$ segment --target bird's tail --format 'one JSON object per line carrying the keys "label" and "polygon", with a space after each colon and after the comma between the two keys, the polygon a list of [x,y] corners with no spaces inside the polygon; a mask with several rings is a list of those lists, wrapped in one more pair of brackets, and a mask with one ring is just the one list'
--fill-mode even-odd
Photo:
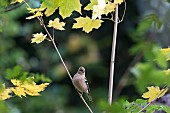
{"label": "bird's tail", "polygon": [[86,93],[87,96],[90,102],[91,100],[93,103],[93,100],[90,94],[88,93]]}

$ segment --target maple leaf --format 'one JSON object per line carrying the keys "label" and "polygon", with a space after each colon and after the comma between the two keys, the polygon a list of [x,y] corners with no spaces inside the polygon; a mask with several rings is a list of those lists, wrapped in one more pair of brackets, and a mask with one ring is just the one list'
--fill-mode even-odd
{"label": "maple leaf", "polygon": [[120,4],[124,2],[124,0],[114,0],[115,5],[116,4]]}
{"label": "maple leaf", "polygon": [[38,17],[42,17],[43,15],[43,13],[39,11],[37,12],[33,15],[26,18],[27,19],[32,19]]}
{"label": "maple leaf", "polygon": [[81,5],[80,0],[46,0],[42,3],[41,8],[45,8],[46,9],[45,14],[47,16],[48,16],[52,15],[55,11],[55,10],[59,8],[59,14],[64,18],[68,17],[73,13],[71,12],[76,11],[80,13],[81,13]]}
{"label": "maple leaf", "polygon": [[20,97],[22,97],[22,96],[26,97],[26,93],[24,88],[19,86],[17,87],[11,88],[11,89],[14,93],[16,95]]}
{"label": "maple leaf", "polygon": [[94,20],[93,20],[88,17],[80,17],[75,19],[77,22],[78,23],[74,23],[72,28],[83,28],[83,32],[84,30],[86,33],[90,33],[88,32],[92,31],[93,28],[97,29],[102,25],[100,24],[104,21],[98,19]]}
{"label": "maple leaf", "polygon": [[16,79],[12,79],[11,81],[16,87],[11,88],[14,93],[20,97],[25,96],[26,98],[26,94],[33,96],[37,96],[41,95],[38,93],[45,90],[44,89],[50,84],[48,83],[43,83],[39,85],[35,85],[37,84],[33,81],[30,82],[28,77],[25,81],[21,82],[21,81]]}
{"label": "maple leaf", "polygon": [[63,28],[65,25],[65,23],[63,22],[59,22],[59,18],[55,18],[54,21],[50,20],[49,23],[48,27],[52,27],[56,29],[62,30],[66,30]]}
{"label": "maple leaf", "polygon": [[115,10],[116,4],[114,3],[108,2],[106,5],[105,9],[105,13],[106,15],[111,12],[114,12]]}
{"label": "maple leaf", "polygon": [[161,53],[162,53],[166,56],[167,60],[170,60],[170,48],[163,48],[165,49],[160,49]]}
{"label": "maple leaf", "polygon": [[161,89],[157,86],[156,87],[152,86],[151,87],[147,87],[149,91],[143,94],[142,97],[145,98],[149,98],[148,101],[148,102],[152,102],[156,97],[159,98],[163,96],[168,90],[168,88],[166,89],[159,90]]}
{"label": "maple leaf", "polygon": [[38,44],[45,40],[47,35],[42,34],[42,31],[41,33],[33,34],[34,39],[33,37],[31,40],[33,41],[30,43],[34,43],[34,42]]}
{"label": "maple leaf", "polygon": [[55,12],[55,10],[59,8],[59,3],[60,5],[61,0],[44,0],[43,3],[42,3],[40,8],[45,9],[46,9],[45,14],[47,17],[51,15]]}
{"label": "maple leaf", "polygon": [[22,0],[16,0],[13,2],[10,3],[13,4],[19,2],[20,3],[24,1]]}
{"label": "maple leaf", "polygon": [[101,15],[105,14],[106,15],[111,12],[113,12],[116,6],[116,4],[114,3],[108,2],[106,5],[105,0],[98,0],[98,5],[94,5],[93,7],[93,11],[92,18],[94,20],[97,18],[101,19]]}
{"label": "maple leaf", "polygon": [[9,94],[13,91],[9,88],[5,89],[6,88],[0,90],[0,100],[5,100],[11,97],[13,97]]}
{"label": "maple leaf", "polygon": [[[83,9],[86,10],[93,10],[93,6],[96,5],[98,5],[98,0],[90,0],[90,3]],[[105,0],[105,2],[108,2],[108,0]],[[102,0],[102,2],[103,2],[103,1]],[[102,4],[102,3],[101,2],[101,4]]]}
{"label": "maple leaf", "polygon": [[44,10],[46,8],[28,8],[26,9],[30,11],[28,12],[31,13],[40,12]]}
{"label": "maple leaf", "polygon": [[80,0],[61,0],[60,4],[58,5],[60,5],[59,8],[59,14],[64,18],[68,17],[73,13],[71,12],[76,11],[80,13],[81,15],[81,5]]}

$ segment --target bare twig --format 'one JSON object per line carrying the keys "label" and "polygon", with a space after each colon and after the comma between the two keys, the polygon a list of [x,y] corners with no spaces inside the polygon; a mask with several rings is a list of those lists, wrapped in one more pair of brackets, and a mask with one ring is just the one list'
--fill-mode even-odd
{"label": "bare twig", "polygon": [[[55,48],[55,49],[57,52],[61,61],[64,66],[64,67],[66,70],[69,76],[69,77],[71,80],[72,82],[72,77],[63,59],[55,43],[54,38],[54,31],[53,34],[53,38],[51,35],[48,30],[44,24],[44,22],[42,18],[41,17],[37,17],[40,22],[40,23],[43,27],[47,33]],[[88,105],[84,98],[82,97],[83,96],[78,93],[80,97],[88,109],[89,109],[90,113],[93,113],[91,109]],[[24,0],[25,4],[29,7],[31,8],[29,4]]]}
{"label": "bare twig", "polygon": [[108,101],[109,105],[113,104],[112,103],[112,100],[113,86],[114,70],[115,59],[115,55],[116,43],[117,32],[118,22],[118,5],[116,5],[115,13],[115,17],[114,28],[113,34],[112,49],[111,58],[110,71],[109,86]]}

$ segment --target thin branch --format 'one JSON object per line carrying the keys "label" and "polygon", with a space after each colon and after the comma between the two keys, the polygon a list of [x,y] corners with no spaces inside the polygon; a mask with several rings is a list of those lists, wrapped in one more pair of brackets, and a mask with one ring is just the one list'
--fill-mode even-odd
{"label": "thin branch", "polygon": [[63,59],[54,41],[52,37],[44,24],[42,25],[50,38],[59,56],[62,63],[63,63],[64,67],[66,70],[71,80],[72,80],[72,77]]}
{"label": "thin branch", "polygon": [[[43,26],[50,38],[51,39],[54,46],[60,58],[60,59],[64,66],[72,82],[72,77],[63,59],[54,41],[49,32],[44,24],[43,25]],[[91,109],[85,100],[80,93],[77,92],[84,103],[91,113],[93,113]]]}
{"label": "thin branch", "polygon": [[[54,35],[53,33],[53,38],[51,35],[48,30],[44,24],[44,22],[42,18],[41,17],[37,17],[40,22],[40,23],[43,27],[47,33],[53,44],[55,48],[55,49],[57,52],[61,61],[64,66],[64,67],[66,70],[69,76],[69,77],[71,80],[72,82],[72,77],[63,59],[55,43],[54,39]],[[88,105],[84,98],[82,97],[83,96],[78,93],[80,97],[88,109],[89,109],[90,113],[93,113],[91,109]],[[26,4],[29,8],[31,6],[24,0],[23,0]]]}
{"label": "thin branch", "polygon": [[94,113],[93,112],[86,102],[82,95],[78,92],[79,95],[82,100],[87,107],[89,109],[90,113]]}
{"label": "thin branch", "polygon": [[115,58],[116,43],[117,34],[118,20],[118,5],[116,5],[115,13],[115,17],[114,28],[113,34],[112,49],[111,57],[110,72],[109,86],[108,101],[109,105],[113,104],[112,103],[112,100],[113,86],[114,70]]}

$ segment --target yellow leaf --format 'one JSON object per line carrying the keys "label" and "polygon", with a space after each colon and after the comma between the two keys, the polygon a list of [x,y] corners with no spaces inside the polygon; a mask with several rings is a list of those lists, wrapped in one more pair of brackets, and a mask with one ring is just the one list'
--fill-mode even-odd
{"label": "yellow leaf", "polygon": [[165,49],[160,49],[161,53],[162,53],[166,56],[167,60],[170,60],[170,48],[163,48]]}
{"label": "yellow leaf", "polygon": [[19,2],[20,3],[24,1],[22,0],[16,0],[13,2],[10,3],[13,4]]}
{"label": "yellow leaf", "polygon": [[104,21],[98,19],[94,20],[93,20],[88,17],[80,17],[75,19],[77,22],[78,23],[74,23],[72,28],[83,28],[83,32],[84,30],[86,33],[90,33],[88,32],[92,31],[93,28],[97,29],[102,25],[100,24]]}
{"label": "yellow leaf", "polygon": [[28,12],[31,13],[40,12],[44,10],[46,8],[28,8],[26,9],[30,11]]}
{"label": "yellow leaf", "polygon": [[30,43],[34,43],[34,42],[38,44],[45,40],[47,35],[45,35],[41,33],[36,33],[38,34],[33,34],[34,39],[33,37],[31,40],[33,41]]}
{"label": "yellow leaf", "polygon": [[37,84],[33,81],[29,82],[31,81],[28,79],[26,79],[26,80],[22,82],[19,80],[14,79],[10,81],[12,81],[12,82],[16,87],[11,88],[11,89],[14,93],[20,97],[25,96],[26,98],[26,94],[33,96],[39,96],[40,95],[39,92],[44,91],[44,89],[50,84],[48,83],[43,83],[39,85],[35,85]]}
{"label": "yellow leaf", "polygon": [[49,23],[48,27],[52,27],[56,29],[62,30],[66,30],[63,28],[65,25],[65,23],[63,22],[59,22],[59,18],[55,18],[54,21],[50,20]]}
{"label": "yellow leaf", "polygon": [[120,4],[124,2],[124,0],[114,0],[115,5],[116,4]]}
{"label": "yellow leaf", "polygon": [[33,19],[34,18],[43,16],[43,13],[39,11],[37,12],[32,16],[27,17],[26,19]]}
{"label": "yellow leaf", "polygon": [[41,8],[47,9],[45,11],[45,15],[48,16],[52,15],[55,11],[57,8],[58,10],[59,5],[61,1],[62,0],[44,0],[42,4],[41,3]]}
{"label": "yellow leaf", "polygon": [[163,96],[168,90],[168,88],[166,89],[159,90],[161,89],[157,86],[156,87],[152,86],[151,87],[147,87],[149,91],[143,94],[142,97],[145,98],[149,98],[148,101],[148,102],[152,102],[155,98],[159,98]]}
{"label": "yellow leaf", "polygon": [[6,88],[8,89],[4,89],[0,90],[0,100],[5,100],[13,96],[10,95],[11,91],[12,92],[10,88]]}
{"label": "yellow leaf", "polygon": [[116,4],[114,3],[108,2],[106,5],[105,9],[105,13],[106,15],[111,12],[114,12],[115,10]]}
{"label": "yellow leaf", "polygon": [[19,80],[13,79],[11,81],[13,85],[18,86],[22,85],[21,84],[21,82]]}
{"label": "yellow leaf", "polygon": [[25,96],[26,98],[26,94],[25,89],[19,86],[17,87],[11,88],[12,92],[13,91],[15,95],[20,96],[18,97]]}

